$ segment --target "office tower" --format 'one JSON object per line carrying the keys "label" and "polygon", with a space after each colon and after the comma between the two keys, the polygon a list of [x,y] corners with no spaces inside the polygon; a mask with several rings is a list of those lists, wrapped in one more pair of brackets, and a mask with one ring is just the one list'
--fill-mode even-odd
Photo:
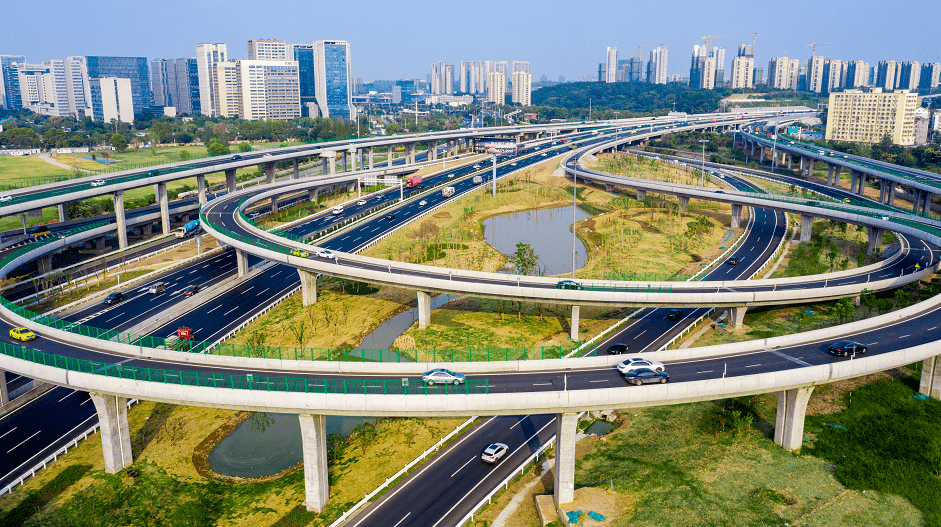
{"label": "office tower", "polygon": [[731,88],[734,89],[754,88],[754,57],[750,56],[737,56],[733,58],[731,77]]}
{"label": "office tower", "polygon": [[835,90],[843,87],[843,62],[839,60],[827,58],[824,63],[821,80],[822,86],[821,85],[822,92],[828,93]]}
{"label": "office tower", "polygon": [[[148,62],[145,57],[86,56],[87,68],[89,79],[101,79],[105,78],[130,79],[131,93],[133,101],[133,116],[141,113],[145,107],[152,106],[153,102],[151,94]],[[120,106],[121,121],[125,119],[126,111],[125,106]],[[123,90],[123,84],[117,88],[118,91]]]}
{"label": "office tower", "polygon": [[291,46],[294,61],[298,62],[298,68],[299,84],[302,116],[310,117],[309,112],[310,105],[316,104],[316,99],[315,95],[316,89],[314,59],[314,46],[311,44],[295,44]]}
{"label": "office tower", "polygon": [[689,80],[689,87],[696,89],[713,89],[715,86],[716,57],[709,53],[705,46],[694,45],[692,53]]}
{"label": "office tower", "polygon": [[461,93],[473,93],[471,71],[472,63],[465,61],[460,61],[459,66],[458,79],[459,77],[459,87],[458,91]]}
{"label": "office tower", "polygon": [[754,69],[753,86],[762,85],[760,84],[765,84],[764,77],[764,68],[760,66],[755,66]]}
{"label": "office tower", "polygon": [[52,60],[37,64],[17,63],[18,82],[22,107],[39,114],[54,116],[64,116],[69,115],[69,100],[66,79],[65,62],[60,60]]}
{"label": "office tower", "polygon": [[487,101],[499,104],[505,104],[505,90],[506,82],[504,74],[493,70],[493,72],[488,73],[488,83]]}
{"label": "office tower", "polygon": [[[170,107],[175,106],[171,92],[170,83],[175,84],[175,76],[176,74],[175,65],[172,60],[164,59],[153,59],[150,64],[150,78],[151,88],[153,95],[154,106],[165,107]],[[172,74],[173,80],[168,78]]]}
{"label": "office tower", "polygon": [[608,83],[612,83],[616,81],[617,60],[618,49],[615,47],[608,47],[606,52],[605,73],[604,82]]}
{"label": "office tower", "polygon": [[659,46],[653,49],[648,53],[647,72],[647,82],[655,84],[666,84],[668,51],[665,47]]}
{"label": "office tower", "polygon": [[444,84],[444,88],[443,92],[446,94],[453,95],[454,93],[455,76],[454,73],[454,65],[445,65]]}
{"label": "office tower", "polygon": [[238,76],[237,85],[240,89],[239,117],[248,120],[289,120],[301,116],[298,68],[296,61],[256,60],[240,60],[235,62]]}
{"label": "office tower", "polygon": [[527,61],[512,61],[512,72],[523,71],[521,72],[531,73],[530,68],[530,63]]}
{"label": "office tower", "polygon": [[893,143],[904,146],[914,144],[915,111],[918,106],[918,95],[904,90],[899,90],[893,93],[886,93],[881,87],[873,87],[863,90],[847,90],[843,92],[831,93],[829,99],[826,135],[826,140],[846,141],[868,143],[878,143],[886,134],[892,138]]}
{"label": "office tower", "polygon": [[227,61],[227,52],[225,44],[215,44],[203,43],[196,46],[196,53],[200,99],[200,111],[207,116],[216,117],[221,115],[216,105],[219,98],[216,92],[217,84],[215,80],[217,76],[216,69],[216,64]]}
{"label": "office tower", "polygon": [[213,67],[214,109],[216,117],[238,117],[241,113],[242,94],[241,79],[238,61],[216,62]]}
{"label": "office tower", "polygon": [[315,41],[315,56],[316,99],[322,116],[345,119],[353,119],[355,110],[352,104],[351,83],[351,53],[348,41],[330,40]]}
{"label": "office tower", "polygon": [[275,60],[280,61],[291,60],[288,55],[288,47],[284,40],[268,39],[251,39],[247,41],[248,60]]}
{"label": "office tower", "polygon": [[564,75],[560,75],[558,78],[558,82],[561,83],[565,83],[565,77]]}
{"label": "office tower", "polygon": [[710,55],[714,60],[714,87],[722,87],[725,81],[724,74],[725,48],[721,47],[715,47],[710,51]]}
{"label": "office tower", "polygon": [[[178,114],[186,114],[193,115],[200,112],[198,72],[197,62],[195,58],[181,58],[173,60],[168,68],[168,74],[172,81],[169,86],[171,99]],[[172,69],[172,77],[169,73]]]}
{"label": "office tower", "polygon": [[806,66],[807,84],[807,90],[817,93],[825,92],[824,69],[826,59],[821,56],[812,56],[807,62]]}
{"label": "office tower", "polygon": [[598,70],[598,82],[606,82],[607,74],[607,70],[606,63],[599,63]]}
{"label": "office tower", "polygon": [[523,106],[531,106],[531,75],[528,71],[513,71],[512,102],[515,104],[519,104]]}
{"label": "office tower", "polygon": [[84,56],[70,56],[65,59],[66,86],[69,108],[69,113],[79,119],[87,116],[92,117],[90,85],[87,70],[87,62]]}
{"label": "office tower", "polygon": [[20,63],[25,63],[25,56],[19,55],[0,55],[0,107],[6,110],[14,110],[22,107],[18,82],[18,74],[16,65]]}
{"label": "office tower", "polygon": [[936,63],[927,63],[922,66],[921,70],[919,88],[926,91],[931,91],[938,87],[939,83],[939,77],[941,77],[941,63],[934,62]]}
{"label": "office tower", "polygon": [[897,88],[906,90],[916,91],[920,85],[921,65],[917,60],[900,63],[901,71],[897,81]]}
{"label": "office tower", "polygon": [[877,74],[875,84],[879,87],[886,91],[890,91],[894,89],[896,85],[896,81],[895,77],[896,71],[896,61],[879,61],[877,69]]}
{"label": "office tower", "polygon": [[850,61],[846,63],[846,78],[844,84],[844,88],[854,88],[864,86],[868,84],[869,66],[865,61]]}
{"label": "office tower", "polygon": [[797,59],[788,59],[785,53],[785,57],[773,57],[769,63],[768,85],[773,88],[785,90],[785,89],[796,90],[798,86],[798,80],[800,73],[800,61]]}
{"label": "office tower", "polygon": [[[135,114],[134,87],[134,81],[129,78],[103,77],[92,77],[89,81],[91,90],[92,112],[94,120],[109,123],[114,120],[133,124]],[[88,57],[91,64],[91,57]]]}

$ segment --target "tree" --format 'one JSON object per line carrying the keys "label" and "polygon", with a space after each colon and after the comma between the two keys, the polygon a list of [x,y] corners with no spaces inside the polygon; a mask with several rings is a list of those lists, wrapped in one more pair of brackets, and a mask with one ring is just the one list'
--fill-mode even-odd
{"label": "tree", "polygon": [[365,454],[367,447],[377,438],[377,431],[375,425],[371,422],[364,422],[353,430],[356,441],[360,444],[363,454]]}
{"label": "tree", "polygon": [[186,149],[182,150],[178,153],[179,159],[181,161],[186,161],[190,159],[191,159],[191,155]]}
{"label": "tree", "polygon": [[869,289],[864,289],[860,294],[860,304],[867,309],[867,314],[870,314],[878,308],[878,302],[874,291]]}
{"label": "tree", "polygon": [[156,139],[158,144],[161,142],[166,142],[172,135],[172,127],[170,123],[162,121],[159,121],[154,123],[151,127],[151,132]]}
{"label": "tree", "polygon": [[851,320],[855,314],[855,307],[850,298],[843,298],[836,303],[834,307],[834,313],[838,316],[840,325],[842,324],[847,320]]}
{"label": "tree", "polygon": [[535,274],[538,268],[538,257],[530,245],[521,242],[516,245],[516,251],[508,260],[515,265],[516,274],[527,276]]}
{"label": "tree", "polygon": [[128,143],[126,139],[123,135],[116,133],[110,137],[109,142],[118,152],[123,152],[127,149]]}
{"label": "tree", "polygon": [[214,137],[210,142],[207,149],[209,155],[211,156],[226,155],[230,153],[228,146],[224,144]]}
{"label": "tree", "polygon": [[243,142],[239,144],[239,151],[243,153],[251,152],[253,150],[252,149],[251,145],[247,142]]}
{"label": "tree", "polygon": [[306,331],[306,325],[302,319],[289,326],[289,328],[295,338],[299,347],[303,344]]}

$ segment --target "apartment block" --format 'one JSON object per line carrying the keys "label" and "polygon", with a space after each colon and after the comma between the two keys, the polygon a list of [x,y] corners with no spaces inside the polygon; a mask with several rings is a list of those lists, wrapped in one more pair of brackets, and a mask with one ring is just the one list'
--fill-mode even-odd
{"label": "apartment block", "polygon": [[877,86],[864,90],[849,90],[830,94],[827,120],[826,139],[830,140],[866,143],[877,143],[886,135],[892,138],[893,143],[905,146],[915,144],[915,113],[920,104],[919,96],[907,90],[897,90],[887,93]]}
{"label": "apartment block", "polygon": [[200,104],[200,111],[207,116],[216,117],[221,115],[216,104],[219,99],[216,89],[218,85],[217,80],[216,64],[227,61],[227,48],[225,44],[215,44],[203,43],[196,46],[197,73],[198,77]]}
{"label": "apartment block", "polygon": [[487,101],[499,104],[505,104],[505,96],[506,92],[505,88],[506,84],[506,79],[504,74],[496,71],[488,73],[488,83]]}
{"label": "apartment block", "polygon": [[531,73],[524,71],[513,71],[512,94],[512,103],[524,106],[531,106]]}
{"label": "apartment block", "polygon": [[269,39],[252,39],[247,41],[248,60],[274,60],[279,61],[292,60],[288,53],[288,46],[283,40]]}

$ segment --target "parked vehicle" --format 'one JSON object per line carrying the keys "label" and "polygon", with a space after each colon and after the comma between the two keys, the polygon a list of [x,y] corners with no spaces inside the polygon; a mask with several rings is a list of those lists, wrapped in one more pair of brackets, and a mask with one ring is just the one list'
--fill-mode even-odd
{"label": "parked vehicle", "polygon": [[651,369],[655,371],[664,371],[665,367],[661,362],[652,360],[645,359],[641,357],[631,357],[617,364],[616,368],[620,373],[624,374],[630,371],[644,368]]}
{"label": "parked vehicle", "polygon": [[455,194],[456,189],[452,186],[450,186],[442,189],[442,197],[446,198],[451,197]]}
{"label": "parked vehicle", "polygon": [[200,228],[200,224],[199,220],[194,220],[187,223],[183,226],[179,228],[174,231],[177,238],[185,238],[190,236],[198,232]]}
{"label": "parked vehicle", "polygon": [[626,382],[639,386],[643,384],[659,383],[663,384],[669,382],[669,375],[665,372],[652,370],[648,368],[641,368],[636,370],[625,372],[624,377]]}
{"label": "parked vehicle", "polygon": [[167,284],[164,282],[157,282],[149,286],[148,291],[149,294],[159,294],[164,293]]}
{"label": "parked vehicle", "polygon": [[408,188],[417,187],[422,181],[422,177],[423,176],[419,175],[417,176],[413,176],[406,179],[406,187]]}
{"label": "parked vehicle", "polygon": [[482,176],[478,175],[473,177],[472,181],[474,185],[478,185],[482,183],[484,181],[483,180]]}
{"label": "parked vehicle", "polygon": [[33,340],[37,337],[32,331],[27,328],[23,327],[19,327],[17,328],[12,328],[9,333],[10,337],[19,340],[23,342]]}
{"label": "parked vehicle", "polygon": [[840,356],[844,356],[860,354],[865,354],[867,351],[867,347],[862,344],[847,340],[840,340],[828,346],[828,351],[831,355]]}
{"label": "parked vehicle", "polygon": [[482,460],[487,463],[494,464],[501,460],[508,452],[509,448],[506,444],[500,443],[493,443],[489,445],[482,451],[481,456]]}
{"label": "parked vehicle", "polygon": [[459,385],[464,383],[466,379],[465,375],[442,368],[438,368],[429,371],[423,374],[422,379],[427,385],[442,384],[450,384]]}
{"label": "parked vehicle", "polygon": [[123,301],[123,293],[119,292],[113,292],[106,297],[104,301],[105,304],[114,304]]}

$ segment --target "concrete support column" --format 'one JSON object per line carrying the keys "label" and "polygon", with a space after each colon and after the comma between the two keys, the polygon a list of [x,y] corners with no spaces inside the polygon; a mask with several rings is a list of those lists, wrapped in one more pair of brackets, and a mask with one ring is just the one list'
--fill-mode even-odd
{"label": "concrete support column", "polygon": [[365,164],[364,161],[365,150],[363,149],[357,149],[357,164],[356,169],[360,170],[364,169]]}
{"label": "concrete support column", "polygon": [[733,326],[741,326],[744,321],[744,317],[747,310],[747,306],[742,306],[736,307],[729,308],[729,319]]}
{"label": "concrete support column", "polygon": [[342,172],[346,172],[349,170],[348,163],[348,152],[344,151],[343,153],[342,151]]}
{"label": "concrete support column", "polygon": [[5,376],[6,372],[0,368],[0,406],[7,404],[9,402],[9,398],[8,389]]}
{"label": "concrete support column", "polygon": [[293,172],[292,179],[296,179],[295,180],[300,178],[299,161],[296,157],[294,160],[293,158]]}
{"label": "concrete support column", "polygon": [[318,197],[319,187],[315,188],[308,191],[309,196],[308,198],[309,202],[316,204],[318,200]]}
{"label": "concrete support column", "polygon": [[[274,183],[276,175],[275,172],[275,163],[267,163],[264,167],[265,176],[266,184]],[[273,195],[270,199],[270,211],[272,215],[278,212],[278,197]]]}
{"label": "concrete support column", "polygon": [[430,304],[430,296],[427,292],[419,291],[417,293],[418,312],[419,318],[419,329],[425,329],[430,322],[431,311]]}
{"label": "concrete support column", "polygon": [[886,203],[890,206],[894,206],[895,197],[896,195],[897,183],[893,181],[888,181],[887,195],[887,199]]}
{"label": "concrete support column", "polygon": [[806,170],[806,176],[809,177],[813,175],[814,167],[815,162],[813,158],[808,157],[807,159]]}
{"label": "concrete support column", "polygon": [[839,188],[841,183],[841,177],[842,167],[838,165],[833,165],[833,181],[832,186]]}
{"label": "concrete support column", "polygon": [[371,147],[368,150],[368,165],[369,169],[374,169],[374,149],[375,148]]}
{"label": "concrete support column", "polygon": [[324,175],[328,174],[328,162],[326,157],[322,157],[322,175]]}
{"label": "concrete support column", "polygon": [[807,405],[813,390],[813,386],[798,388],[777,392],[777,407],[775,429],[775,443],[790,451],[800,450],[803,439],[804,419]]}
{"label": "concrete support column", "polygon": [[861,196],[865,194],[867,175],[864,173],[859,173],[859,178],[857,194]]}
{"label": "concrete support column", "polygon": [[97,238],[94,239],[93,243],[94,249],[99,250],[101,250],[105,248],[106,244],[106,240],[104,236]]}
{"label": "concrete support column", "polygon": [[646,196],[646,191],[641,190],[637,190],[636,192],[636,196],[638,201],[644,201],[644,200]]}
{"label": "concrete support column", "polygon": [[573,304],[571,313],[570,332],[570,336],[573,341],[579,340],[579,326],[580,306]]}
{"label": "concrete support column", "polygon": [[236,249],[237,271],[237,276],[240,277],[245,276],[248,272],[248,254],[241,250]]}
{"label": "concrete support column", "polygon": [[59,222],[63,222],[68,221],[67,203],[62,203],[57,206],[58,210]]}
{"label": "concrete support column", "polygon": [[428,161],[437,161],[437,150],[438,142],[434,140],[433,142],[427,143],[428,147]]}
{"label": "concrete support column", "polygon": [[48,273],[52,271],[52,259],[53,255],[51,253],[42,256],[38,258],[37,263],[38,269],[40,274]]}
{"label": "concrete support column", "polygon": [[387,149],[387,164],[388,168],[393,166],[393,161],[394,147],[390,145]]}
{"label": "concrete support column", "polygon": [[827,166],[827,185],[832,187],[833,183],[833,170],[834,166],[833,165],[828,163]]}
{"label": "concrete support column", "polygon": [[406,164],[411,165],[415,163],[415,155],[417,143],[412,143],[407,146],[407,155]]}
{"label": "concrete support column", "polygon": [[200,207],[202,207],[206,204],[207,200],[207,194],[206,175],[198,175],[197,178],[197,182],[198,202]]}
{"label": "concrete support column", "polygon": [[765,156],[766,148],[763,146],[760,147],[759,158],[759,163],[763,163],[765,159]]}
{"label": "concrete support column", "polygon": [[867,227],[868,239],[868,244],[867,255],[870,256],[880,249],[881,249],[882,240],[884,229],[873,227]]}
{"label": "concrete support column", "polygon": [[159,205],[160,211],[160,218],[164,235],[170,234],[170,225],[168,203],[168,199],[166,183],[159,183],[155,185],[155,193],[156,201]]}
{"label": "concrete support column", "polygon": [[688,204],[690,199],[689,197],[681,196],[677,196],[679,204],[680,209],[685,211],[688,207]]}
{"label": "concrete support column", "polygon": [[297,269],[300,276],[303,306],[308,306],[317,302],[317,294],[316,275],[308,271],[301,269]]}
{"label": "concrete support column", "polygon": [[801,226],[800,229],[800,242],[810,242],[812,233],[812,228],[814,217],[805,214],[801,214],[800,217]]}
{"label": "concrete support column", "polygon": [[792,169],[792,163],[793,157],[792,155],[788,153],[786,157],[787,161],[787,167],[789,171]]}
{"label": "concrete support column", "polygon": [[803,175],[805,170],[806,162],[807,158],[804,156],[800,156],[800,162],[799,169],[798,171],[799,175]]}
{"label": "concrete support column", "polygon": [[326,506],[329,496],[329,483],[327,459],[327,437],[325,415],[299,414],[299,419],[302,442],[305,484],[305,505],[308,511],[321,512]]}
{"label": "concrete support column", "polygon": [[850,189],[849,189],[851,193],[856,193],[857,191],[858,177],[858,173],[854,170],[851,169],[850,174]]}
{"label": "concrete support column", "polygon": [[732,204],[731,207],[731,222],[730,227],[734,229],[735,228],[740,228],[741,224],[741,217],[742,205]]}
{"label": "concrete support column", "polygon": [[236,169],[229,169],[225,171],[226,185],[227,192],[230,193],[235,192],[236,188]]}
{"label": "concrete support column", "polygon": [[105,469],[107,473],[114,474],[129,466],[133,461],[129,428],[127,417],[127,398],[95,393],[89,393],[96,409],[99,421]]}
{"label": "concrete support column", "polygon": [[921,211],[927,213],[931,211],[931,207],[932,199],[933,194],[927,191],[923,191],[924,199]]}
{"label": "concrete support column", "polygon": [[941,357],[936,356],[925,359],[922,364],[919,392],[924,395],[937,399],[941,398]]}
{"label": "concrete support column", "polygon": [[576,438],[578,419],[578,413],[561,413],[556,415],[556,429],[554,494],[556,507],[574,501],[575,456]]}
{"label": "concrete support column", "polygon": [[116,225],[119,244],[119,249],[125,249],[128,245],[126,227],[127,229],[123,200],[123,195],[124,191],[116,191],[113,195],[114,207],[116,219]]}
{"label": "concrete support column", "polygon": [[330,174],[335,174],[336,172],[336,160],[335,155],[331,155],[333,156],[330,156],[329,161]]}

